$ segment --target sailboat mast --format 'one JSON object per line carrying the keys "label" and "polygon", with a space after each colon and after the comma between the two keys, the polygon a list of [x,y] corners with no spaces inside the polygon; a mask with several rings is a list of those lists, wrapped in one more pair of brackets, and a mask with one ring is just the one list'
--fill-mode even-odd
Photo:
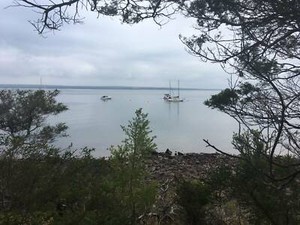
{"label": "sailboat mast", "polygon": [[178,81],[178,96],[180,96],[179,89],[179,84],[180,86],[179,81],[178,79]]}
{"label": "sailboat mast", "polygon": [[40,76],[40,84],[39,89],[41,90],[43,86],[42,76]]}

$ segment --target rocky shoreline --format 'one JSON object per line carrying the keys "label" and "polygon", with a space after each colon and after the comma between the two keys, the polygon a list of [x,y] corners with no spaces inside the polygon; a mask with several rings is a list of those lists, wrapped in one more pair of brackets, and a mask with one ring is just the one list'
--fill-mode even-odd
{"label": "rocky shoreline", "polygon": [[183,153],[172,155],[171,152],[166,151],[165,153],[156,153],[151,156],[146,163],[148,172],[150,173],[150,177],[155,180],[162,182],[167,180],[182,179],[187,180],[200,179],[204,179],[211,170],[221,165],[233,163],[233,159],[227,156],[217,153],[189,153],[183,154]]}
{"label": "rocky shoreline", "polygon": [[180,153],[172,154],[172,152],[167,150],[166,152],[162,153],[155,152],[146,162],[146,166],[148,173],[148,179],[157,182],[158,185],[156,201],[150,213],[141,215],[142,224],[151,225],[166,224],[164,225],[179,224],[174,221],[180,221],[178,217],[178,211],[180,208],[177,204],[176,189],[179,181],[189,181],[196,180],[198,181],[205,180],[212,170],[216,169],[221,165],[233,165],[234,159],[222,154],[216,153],[208,154],[210,153],[185,153],[187,154]]}

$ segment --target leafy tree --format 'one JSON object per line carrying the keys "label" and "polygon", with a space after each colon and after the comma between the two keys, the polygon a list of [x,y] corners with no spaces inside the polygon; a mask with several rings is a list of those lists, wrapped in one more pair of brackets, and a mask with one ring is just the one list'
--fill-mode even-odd
{"label": "leafy tree", "polygon": [[[189,14],[198,19],[198,23],[201,35],[181,39],[189,48],[191,53],[207,61],[220,63],[228,71],[237,74],[237,79],[229,88],[210,98],[204,103],[209,107],[218,109],[234,118],[240,126],[239,132],[234,136],[233,147],[239,151],[240,166],[235,169],[239,171],[238,175],[244,174],[243,179],[236,183],[232,183],[244,197],[242,202],[249,205],[261,223],[282,224],[298,224],[297,220],[293,213],[299,212],[296,201],[289,197],[288,193],[297,195],[299,187],[298,178],[300,172],[299,155],[299,92],[299,59],[297,55],[299,50],[299,23],[296,18],[299,14],[299,1],[198,1],[189,8]],[[208,145],[216,150],[228,154],[217,148],[205,140]],[[289,205],[282,203],[289,201]],[[280,205],[285,207],[275,207]]]}
{"label": "leafy tree", "polygon": [[204,60],[219,63],[226,69],[238,75],[237,81],[232,83],[231,87],[214,96],[205,103],[210,107],[216,108],[234,118],[240,125],[240,135],[243,130],[251,133],[255,130],[259,135],[253,134],[264,144],[264,151],[260,152],[265,158],[269,166],[265,173],[275,181],[288,182],[299,174],[299,163],[288,165],[284,164],[283,167],[293,168],[292,172],[280,177],[273,172],[275,164],[282,164],[276,154],[291,154],[298,158],[299,154],[299,114],[299,59],[298,55],[299,47],[299,22],[296,18],[299,14],[299,1],[259,1],[255,0],[245,1],[234,0],[226,1],[211,0],[213,1],[194,1],[188,8],[188,15],[197,18],[198,24],[201,34],[190,38],[181,38],[194,55],[198,56]]}
{"label": "leafy tree", "polygon": [[[228,89],[212,97],[204,103],[210,107],[216,108],[234,118],[240,125],[240,131],[234,135],[233,144],[234,148],[240,152],[239,156],[231,156],[239,159],[235,171],[235,175],[227,178],[231,181],[231,188],[233,188],[232,197],[238,199],[239,204],[250,212],[252,216],[249,220],[249,224],[295,224],[299,223],[298,213],[300,209],[296,200],[299,194],[299,185],[298,181],[299,167],[299,150],[295,145],[299,140],[297,128],[292,125],[296,117],[297,109],[288,108],[285,115],[283,115],[284,121],[279,117],[281,103],[275,102],[269,90],[259,84],[253,85],[247,83],[238,85],[240,87],[233,89]],[[230,155],[212,145],[206,140],[207,144],[217,150],[225,154]],[[279,148],[282,152],[278,152]],[[270,105],[271,100],[273,104]]]}
{"label": "leafy tree", "polygon": [[111,149],[111,155],[112,167],[114,171],[114,175],[113,184],[115,188],[115,193],[119,199],[120,207],[119,215],[120,220],[114,224],[136,224],[138,216],[139,216],[149,211],[154,201],[155,193],[155,185],[146,179],[146,173],[145,162],[152,152],[156,150],[156,144],[153,142],[155,137],[150,137],[151,131],[149,127],[149,121],[147,118],[148,114],[143,113],[141,108],[135,111],[135,117],[131,120],[127,126],[121,126],[126,136],[125,140],[123,141],[123,145]]}
{"label": "leafy tree", "polygon": [[55,97],[59,94],[59,90],[49,91],[40,90],[36,91],[26,90],[0,90],[0,131],[1,129],[0,139],[1,155],[5,157],[16,158],[30,158],[31,156],[35,156],[47,153],[47,149],[57,137],[66,135],[65,130],[66,132],[67,126],[63,123],[59,123],[55,125],[51,125],[47,124],[47,118],[52,115],[56,115],[68,109],[67,107],[61,103],[56,102]]}
{"label": "leafy tree", "polygon": [[[16,197],[15,200],[9,201],[11,207],[15,204],[19,204],[20,207],[23,207],[21,201],[16,200],[19,198],[25,199],[27,195],[31,190],[28,184],[32,184],[36,181],[35,174],[40,171],[29,170],[29,167],[32,166],[33,161],[40,161],[49,156],[57,154],[57,149],[51,145],[57,136],[65,136],[66,125],[62,123],[54,125],[45,124],[48,116],[57,114],[66,110],[68,108],[61,103],[57,103],[55,99],[59,92],[57,90],[53,91],[48,91],[40,90],[36,91],[26,90],[0,90],[0,141],[0,151],[1,163],[0,167],[1,173],[1,184],[2,206],[9,199]],[[20,179],[24,182],[17,185]],[[18,192],[14,188],[22,191]],[[28,172],[27,176],[22,178]]]}
{"label": "leafy tree", "polygon": [[[222,189],[227,191],[227,195],[231,196],[231,199],[237,199],[239,205],[244,211],[244,215],[248,215],[247,221],[251,224],[272,224],[276,225],[287,224],[297,224],[300,222],[299,213],[300,210],[298,201],[294,199],[299,199],[299,186],[298,182],[289,182],[284,184],[280,181],[275,182],[266,172],[269,168],[269,164],[265,157],[265,150],[264,145],[259,138],[259,133],[253,131],[239,135],[235,135],[233,143],[240,150],[241,154],[233,173],[227,174],[227,180],[223,180],[223,184],[231,183],[228,188]],[[275,164],[272,172],[278,176],[284,177],[290,173],[293,168],[285,168]],[[285,155],[286,156],[279,156],[281,164],[287,165],[298,162],[295,158]]]}

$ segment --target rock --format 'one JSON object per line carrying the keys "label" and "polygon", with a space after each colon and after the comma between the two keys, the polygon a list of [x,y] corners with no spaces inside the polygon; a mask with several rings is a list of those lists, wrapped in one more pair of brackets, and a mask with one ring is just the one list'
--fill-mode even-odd
{"label": "rock", "polygon": [[167,148],[165,152],[166,155],[171,156],[172,155],[172,151]]}

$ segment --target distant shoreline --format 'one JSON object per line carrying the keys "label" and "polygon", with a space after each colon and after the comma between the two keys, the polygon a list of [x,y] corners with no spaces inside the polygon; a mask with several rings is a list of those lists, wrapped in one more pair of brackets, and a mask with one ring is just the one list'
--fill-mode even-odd
{"label": "distant shoreline", "polygon": [[[57,85],[46,85],[26,84],[0,84],[0,89],[6,88],[17,89],[92,89],[109,90],[107,89],[114,90],[169,90],[169,87],[149,87],[129,86],[77,86]],[[180,90],[185,90],[206,91],[218,91],[222,89],[212,88],[180,88]],[[173,91],[176,88],[172,88]]]}

